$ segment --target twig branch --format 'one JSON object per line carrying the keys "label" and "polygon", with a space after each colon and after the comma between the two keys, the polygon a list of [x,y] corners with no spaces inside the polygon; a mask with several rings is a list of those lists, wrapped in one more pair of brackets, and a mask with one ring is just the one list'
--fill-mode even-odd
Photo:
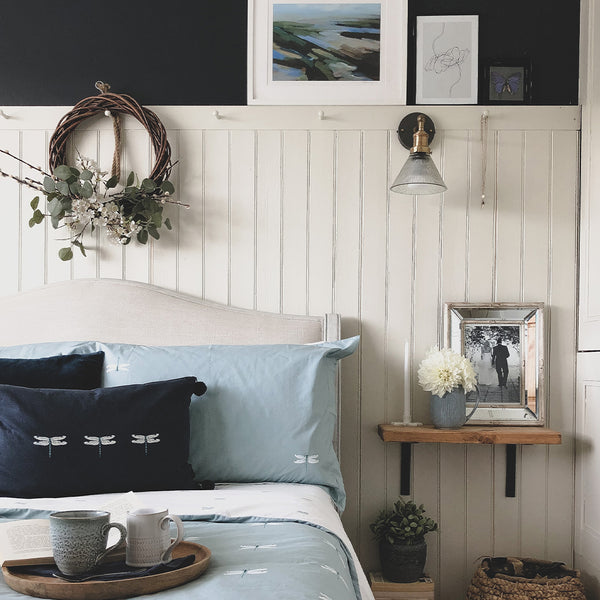
{"label": "twig branch", "polygon": [[25,165],[34,170],[39,172],[44,175],[51,177],[51,175],[40,168],[33,165],[27,162],[21,158],[14,155],[7,150],[0,149],[0,153],[4,154]]}
{"label": "twig branch", "polygon": [[42,184],[29,178],[23,179],[11,174],[5,172],[0,169],[0,176],[10,178],[22,184],[41,192],[45,191]]}

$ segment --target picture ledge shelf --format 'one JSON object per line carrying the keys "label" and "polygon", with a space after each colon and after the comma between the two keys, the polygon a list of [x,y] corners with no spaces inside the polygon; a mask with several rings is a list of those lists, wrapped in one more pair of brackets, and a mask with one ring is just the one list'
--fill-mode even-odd
{"label": "picture ledge shelf", "polygon": [[410,495],[411,465],[412,443],[496,444],[506,444],[506,476],[505,493],[506,497],[516,497],[516,445],[530,445],[537,444],[554,445],[561,444],[561,433],[544,427],[511,427],[471,426],[467,425],[459,429],[442,429],[429,426],[407,426],[387,424],[379,424],[378,433],[383,442],[401,442],[401,495]]}

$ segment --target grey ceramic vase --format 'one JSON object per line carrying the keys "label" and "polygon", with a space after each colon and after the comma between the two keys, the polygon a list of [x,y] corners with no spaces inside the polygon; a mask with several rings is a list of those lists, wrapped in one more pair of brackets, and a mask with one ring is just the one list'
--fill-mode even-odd
{"label": "grey ceramic vase", "polygon": [[476,404],[468,415],[466,411],[466,395],[463,387],[458,387],[442,396],[432,394],[430,402],[430,411],[433,424],[436,428],[447,428],[456,429],[461,427],[471,418],[478,406],[479,402],[479,394],[477,389],[477,395]]}
{"label": "grey ceramic vase", "polygon": [[417,581],[422,576],[425,567],[427,552],[427,547],[424,539],[415,544],[390,544],[386,541],[382,540],[379,545],[382,573],[387,580],[399,583],[405,583]]}

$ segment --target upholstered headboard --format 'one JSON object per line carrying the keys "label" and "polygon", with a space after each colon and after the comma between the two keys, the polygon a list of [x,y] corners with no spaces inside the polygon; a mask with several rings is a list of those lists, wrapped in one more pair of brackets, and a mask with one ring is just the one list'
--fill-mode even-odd
{"label": "upholstered headboard", "polygon": [[[322,317],[279,314],[229,307],[143,283],[109,279],[82,279],[56,283],[10,296],[0,297],[0,346],[6,346],[58,341],[96,341],[159,346],[223,344],[230,345],[273,344],[303,344],[340,339],[340,317],[336,314],[329,314]],[[334,435],[334,448],[338,452],[340,440],[339,418]],[[338,415],[341,407],[341,398],[338,386],[337,393]]]}
{"label": "upholstered headboard", "polygon": [[109,279],[83,279],[55,283],[11,296],[0,297],[0,346],[51,341],[97,340],[101,341],[151,345],[174,345],[304,343],[340,339],[340,320],[338,315],[332,314],[321,317],[278,314],[229,307],[143,283]]}

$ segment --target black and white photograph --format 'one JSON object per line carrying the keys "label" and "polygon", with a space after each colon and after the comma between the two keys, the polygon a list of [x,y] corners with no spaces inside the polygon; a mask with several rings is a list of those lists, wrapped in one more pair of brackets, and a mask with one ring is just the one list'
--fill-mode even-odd
{"label": "black and white photograph", "polygon": [[521,328],[520,324],[482,324],[479,320],[477,324],[463,322],[463,339],[464,353],[471,361],[477,374],[478,384],[481,404],[521,404],[523,397],[522,387],[521,356],[521,345],[522,341]]}

